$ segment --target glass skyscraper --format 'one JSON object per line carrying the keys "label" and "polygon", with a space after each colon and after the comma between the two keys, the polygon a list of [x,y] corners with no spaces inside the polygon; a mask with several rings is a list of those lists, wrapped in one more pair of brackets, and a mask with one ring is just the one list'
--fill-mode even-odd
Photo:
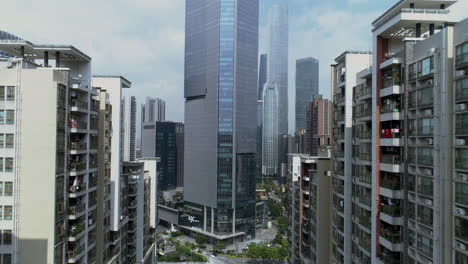
{"label": "glass skyscraper", "polygon": [[193,216],[191,223],[183,227],[195,232],[201,232],[216,239],[233,239],[237,237],[255,237],[255,163],[257,119],[255,114],[257,94],[258,28],[258,0],[186,0],[185,79],[185,139],[184,168],[184,198],[186,202],[186,215]]}
{"label": "glass skyscraper", "polygon": [[268,67],[267,82],[276,84],[278,91],[279,113],[279,122],[278,126],[280,135],[288,133],[288,7],[284,5],[273,5],[269,11],[269,15],[268,19],[269,23],[268,61]]}
{"label": "glass skyscraper", "polygon": [[319,92],[319,62],[316,58],[308,58],[300,59],[296,61],[296,101],[295,108],[296,132],[299,132],[305,130],[307,125],[306,119],[307,115],[307,107],[314,97],[314,99],[318,98]]}
{"label": "glass skyscraper", "polygon": [[262,152],[262,177],[272,178],[277,176],[278,170],[278,139],[279,141],[278,126],[279,122],[278,117],[278,112],[279,108],[278,101],[278,90],[276,84],[267,83],[264,87],[263,92],[263,129]]}

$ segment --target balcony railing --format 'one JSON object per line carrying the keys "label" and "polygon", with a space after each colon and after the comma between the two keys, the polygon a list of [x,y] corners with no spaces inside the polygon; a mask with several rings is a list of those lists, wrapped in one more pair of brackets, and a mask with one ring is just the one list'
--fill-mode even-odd
{"label": "balcony railing", "polygon": [[82,213],[86,208],[86,204],[83,203],[83,204],[76,205],[72,206],[70,206],[69,211],[70,214],[72,215],[76,215]]}
{"label": "balcony railing", "polygon": [[86,170],[86,162],[72,162],[70,165],[70,170],[71,172],[75,172],[79,171]]}
{"label": "balcony railing", "polygon": [[382,211],[382,213],[389,215],[393,217],[400,217],[401,215],[401,210],[400,206],[396,205],[387,205],[383,204],[381,207]]}
{"label": "balcony railing", "polygon": [[401,236],[399,231],[387,230],[383,229],[381,233],[381,236],[385,238],[387,240],[394,244],[395,244],[401,243]]}
{"label": "balcony railing", "polygon": [[81,129],[85,129],[86,131],[87,127],[87,122],[83,121],[70,120],[70,128]]}
{"label": "balcony railing", "polygon": [[392,190],[400,190],[401,188],[401,184],[399,179],[387,179],[383,178],[381,182],[381,187]]}
{"label": "balcony railing", "polygon": [[406,8],[402,8],[401,11],[401,13],[407,13],[424,14],[449,14],[449,10],[443,9],[422,9]]}
{"label": "balcony railing", "polygon": [[84,101],[78,100],[72,100],[71,105],[73,107],[75,107],[85,109],[87,110],[88,108],[88,103]]}
{"label": "balcony railing", "polygon": [[85,150],[87,149],[87,145],[86,142],[71,142],[70,145],[70,149],[73,150]]}
{"label": "balcony railing", "polygon": [[397,165],[400,165],[401,163],[400,155],[382,155],[381,162],[381,163]]}
{"label": "balcony railing", "polygon": [[397,128],[393,129],[382,129],[381,134],[381,138],[385,139],[394,138],[400,138],[401,136],[402,129],[398,129]]}
{"label": "balcony railing", "polygon": [[81,245],[76,248],[72,250],[69,250],[67,255],[69,259],[73,259],[77,258],[80,254],[82,254],[85,249],[85,246],[83,245]]}
{"label": "balcony railing", "polygon": [[77,224],[70,226],[70,231],[69,233],[71,237],[75,236],[79,234],[85,230],[85,227],[83,223],[79,223],[81,224]]}

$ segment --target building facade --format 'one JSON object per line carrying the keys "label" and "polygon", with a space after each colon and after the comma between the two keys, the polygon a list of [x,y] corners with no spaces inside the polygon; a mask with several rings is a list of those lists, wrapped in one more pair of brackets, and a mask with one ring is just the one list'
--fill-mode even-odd
{"label": "building facade", "polygon": [[156,98],[146,97],[145,103],[143,104],[142,105],[141,111],[142,117],[141,116],[142,123],[150,123],[160,121],[165,121],[166,103],[165,101],[159,98]]}
{"label": "building facade", "polygon": [[[332,168],[333,173],[332,182],[332,222],[333,226],[332,239],[332,259],[334,263],[351,263],[352,249],[351,239],[352,229],[352,195],[353,191],[352,184],[352,142],[353,138],[352,131],[353,103],[353,89],[356,85],[356,74],[363,69],[369,67],[371,55],[369,52],[346,51],[335,59],[336,64],[331,66],[332,78],[333,111]],[[370,199],[370,193],[367,197]]]}
{"label": "building facade", "polygon": [[288,213],[289,219],[288,238],[289,244],[288,263],[292,264],[301,263],[315,264],[316,263],[330,263],[331,203],[331,184],[330,157],[314,157],[302,154],[289,154],[289,160],[288,179],[287,183],[289,196],[289,209]]}
{"label": "building facade", "polygon": [[288,43],[289,39],[288,18],[288,7],[285,5],[273,5],[270,9],[268,15],[268,30],[269,34],[268,47],[268,58],[267,83],[276,84],[278,92],[278,103],[279,111],[278,109],[279,122],[278,127],[280,135],[288,133],[288,54]]}
{"label": "building facade", "polygon": [[256,127],[256,108],[258,68],[258,0],[186,0],[185,59],[185,127],[184,182],[184,198],[190,211],[185,213],[202,218],[196,223],[190,223],[184,227],[195,232],[200,232],[218,240],[227,240],[242,237],[252,238],[255,234],[255,173]]}
{"label": "building facade", "polygon": [[314,58],[305,58],[303,59],[296,60],[296,89],[295,108],[295,112],[296,132],[300,132],[307,129],[307,109],[310,102],[315,98],[319,97],[319,61]]}
{"label": "building facade", "polygon": [[136,123],[137,107],[136,98],[133,96],[124,96],[123,102],[123,161],[134,161],[136,158]]}
{"label": "building facade", "polygon": [[331,135],[332,119],[333,107],[332,102],[327,99],[322,99],[320,95],[319,98],[315,98],[309,103],[307,107],[306,132],[307,141],[305,153],[314,156],[327,156],[330,151],[331,143]]}

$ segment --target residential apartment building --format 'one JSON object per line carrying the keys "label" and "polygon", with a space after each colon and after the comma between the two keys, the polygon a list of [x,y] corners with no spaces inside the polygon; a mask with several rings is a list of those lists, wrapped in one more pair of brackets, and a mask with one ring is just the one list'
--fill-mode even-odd
{"label": "residential apartment building", "polygon": [[278,165],[279,159],[278,159],[279,121],[279,105],[278,90],[276,84],[271,84],[267,83],[263,89],[263,111],[262,118],[263,116],[262,129],[262,177],[267,178],[274,178],[279,175]]}
{"label": "residential apartment building", "polygon": [[353,193],[352,170],[352,165],[353,147],[352,143],[353,137],[352,133],[353,103],[353,90],[356,85],[356,74],[363,69],[368,67],[371,60],[371,54],[367,52],[346,51],[335,59],[336,64],[331,66],[332,78],[333,111],[332,168],[333,173],[332,182],[332,222],[333,226],[332,239],[332,261],[335,263],[351,263],[352,244],[351,243],[353,207],[352,199]]}
{"label": "residential apartment building", "polygon": [[331,184],[330,157],[315,157],[302,154],[289,154],[289,172],[287,184],[289,195],[289,203],[290,205],[288,214],[289,218],[288,238],[289,244],[288,263],[292,264],[301,263],[313,264],[318,263],[330,263],[330,253],[331,211]]}
{"label": "residential apartment building", "polygon": [[136,158],[136,121],[137,107],[136,98],[133,96],[124,96],[122,101],[123,105],[123,149],[122,147],[123,153],[123,161],[134,161]]}
{"label": "residential apartment building", "polygon": [[305,137],[306,135],[305,153],[314,156],[329,156],[331,139],[332,121],[333,105],[331,101],[327,99],[322,99],[320,95],[315,98],[313,97],[311,103],[310,101],[307,107],[306,126]]}

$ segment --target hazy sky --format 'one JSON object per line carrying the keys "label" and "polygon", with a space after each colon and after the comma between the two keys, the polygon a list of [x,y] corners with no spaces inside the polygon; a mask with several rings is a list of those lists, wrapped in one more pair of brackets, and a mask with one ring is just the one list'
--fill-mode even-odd
{"label": "hazy sky", "polygon": [[[140,103],[146,96],[159,97],[167,101],[166,120],[183,121],[183,92],[184,12],[185,0],[178,0],[16,0],[2,2],[2,14],[0,18],[0,28],[35,43],[71,44],[92,57],[93,61],[93,74],[116,74],[124,76],[132,82],[132,88],[127,90],[127,94],[135,95]],[[330,82],[329,66],[333,63],[333,59],[346,50],[369,50],[371,38],[371,22],[398,0],[260,0],[260,53],[266,52],[266,17],[269,6],[275,3],[289,4],[290,23],[289,53],[290,129],[294,124],[294,90],[295,60],[304,57],[314,57],[320,60],[320,92],[328,98]],[[462,0],[453,7],[454,20],[463,18],[463,14],[468,14],[468,0]]]}

